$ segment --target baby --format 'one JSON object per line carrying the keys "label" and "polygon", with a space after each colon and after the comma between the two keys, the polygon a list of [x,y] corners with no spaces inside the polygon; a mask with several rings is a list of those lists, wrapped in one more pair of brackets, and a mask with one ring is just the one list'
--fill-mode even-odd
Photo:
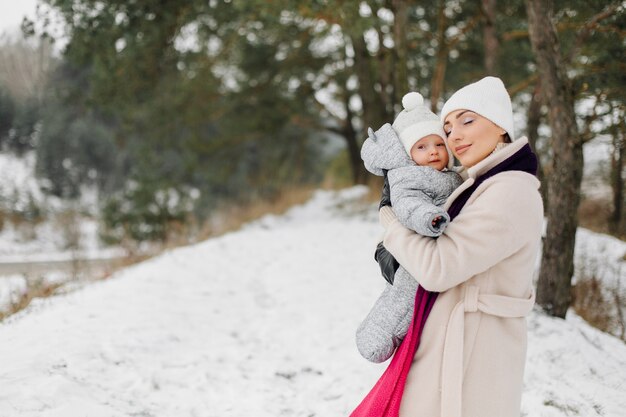
{"label": "baby", "polygon": [[[385,124],[377,131],[368,130],[368,137],[362,146],[361,155],[366,169],[376,175],[382,175],[387,172],[392,206],[400,222],[407,227],[422,235],[436,237],[442,234],[450,219],[446,211],[442,207],[448,197],[462,182],[461,177],[452,170],[453,158],[443,139],[445,135],[440,119],[423,105],[423,98],[419,93],[411,92],[404,96],[402,102],[404,109],[396,118],[392,125]],[[389,359],[406,334],[413,315],[415,295],[418,287],[417,281],[400,265],[394,276],[359,327],[356,336],[357,346],[362,356],[373,362],[379,363]]]}

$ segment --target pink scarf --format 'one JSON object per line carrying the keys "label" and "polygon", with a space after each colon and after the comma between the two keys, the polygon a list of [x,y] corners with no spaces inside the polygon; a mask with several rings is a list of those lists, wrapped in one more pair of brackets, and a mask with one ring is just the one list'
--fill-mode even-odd
{"label": "pink scarf", "polygon": [[370,392],[350,415],[350,417],[398,417],[402,397],[408,373],[417,348],[424,325],[439,293],[429,292],[418,286],[415,299],[415,306],[413,318],[409,326],[407,334],[395,353],[389,365]]}

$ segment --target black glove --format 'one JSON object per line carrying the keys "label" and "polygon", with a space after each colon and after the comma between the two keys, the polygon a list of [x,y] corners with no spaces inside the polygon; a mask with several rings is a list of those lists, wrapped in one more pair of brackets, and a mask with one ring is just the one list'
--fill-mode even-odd
{"label": "black glove", "polygon": [[377,246],[375,251],[374,258],[378,263],[382,274],[385,279],[389,284],[393,285],[396,270],[399,268],[399,264],[390,252],[387,251],[382,242],[380,242]]}
{"label": "black glove", "polygon": [[382,169],[383,173],[384,181],[382,190],[381,194],[381,198],[379,206],[379,209],[383,207],[384,206],[391,206],[390,193],[390,188],[387,174],[388,170]]}

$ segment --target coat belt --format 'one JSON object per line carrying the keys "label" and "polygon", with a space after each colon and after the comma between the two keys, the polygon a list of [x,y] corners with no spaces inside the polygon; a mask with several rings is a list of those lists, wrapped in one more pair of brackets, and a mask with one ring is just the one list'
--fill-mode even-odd
{"label": "coat belt", "polygon": [[446,334],[444,345],[442,369],[442,394],[441,417],[462,417],[462,390],[464,366],[463,365],[465,312],[474,312],[478,311],[498,317],[511,318],[525,317],[531,312],[535,299],[534,290],[529,297],[525,299],[489,294],[479,294],[479,286],[466,286],[464,299],[456,304],[449,319]]}

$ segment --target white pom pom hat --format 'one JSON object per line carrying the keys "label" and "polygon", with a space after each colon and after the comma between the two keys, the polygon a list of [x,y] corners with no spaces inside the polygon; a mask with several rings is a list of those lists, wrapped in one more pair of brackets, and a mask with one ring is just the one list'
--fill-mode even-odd
{"label": "white pom pom hat", "polygon": [[512,141],[515,140],[512,106],[510,97],[501,79],[492,76],[488,76],[480,80],[465,86],[454,93],[445,103],[441,112],[441,122],[444,123],[445,119],[451,112],[459,110],[470,110],[488,119],[506,131]]}
{"label": "white pom pom hat", "polygon": [[[398,115],[394,121],[392,126],[398,135],[407,153],[410,156],[411,149],[416,142],[425,137],[432,134],[437,135],[443,138],[445,143],[445,135],[440,118],[426,107],[422,95],[416,92],[408,92],[402,99],[403,110]],[[454,160],[448,149],[449,159],[448,169],[452,167]]]}

